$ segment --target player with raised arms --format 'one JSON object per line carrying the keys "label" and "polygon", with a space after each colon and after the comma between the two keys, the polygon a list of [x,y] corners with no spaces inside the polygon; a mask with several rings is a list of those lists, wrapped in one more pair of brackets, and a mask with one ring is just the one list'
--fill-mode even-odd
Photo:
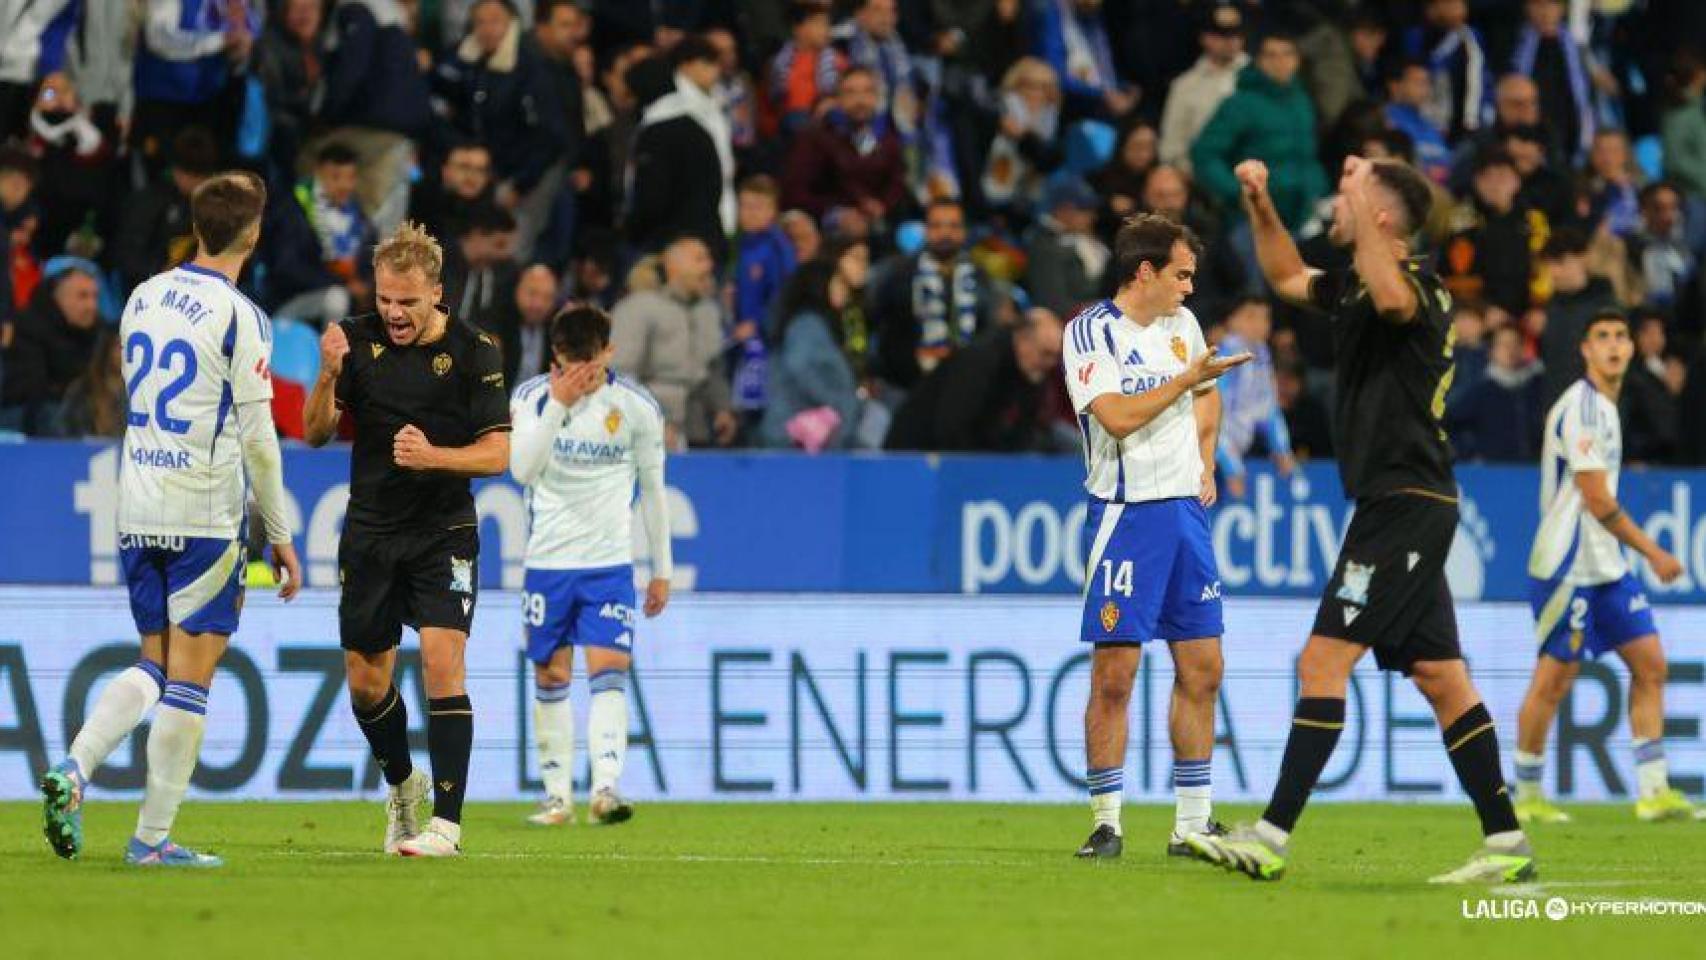
{"label": "player with raised arms", "polygon": [[284,600],[296,595],[302,579],[288,524],[281,458],[271,408],[269,318],[233,286],[258,242],[266,194],[264,181],[249,172],[215,175],[191,196],[191,217],[197,248],[194,260],[142,282],[127,301],[119,330],[129,407],[119,477],[119,548],[132,614],[141,637],[141,658],[106,686],[71,744],[68,756],[42,778],[45,835],[58,856],[74,860],[82,850],[81,802],[98,767],[157,702],[147,747],[147,781],[137,825],[124,857],[127,863],[144,866],[216,867],[222,859],[175,844],[169,835],[197,764],[212,678],[239,620],[244,594],[247,500],[252,488]]}
{"label": "player with raised arms", "polygon": [[664,418],[645,388],[611,370],[611,317],[593,306],[569,305],[551,324],[552,370],[519,385],[510,407],[514,430],[510,471],[526,487],[531,520],[523,595],[527,652],[535,673],[534,734],[547,797],[529,821],[544,826],[573,822],[574,713],[569,696],[574,647],[584,648],[590,694],[588,736],[591,776],[589,811],[594,821],[611,825],[631,818],[632,806],[617,792],[628,740],[627,684],[635,632],[632,513],[636,489],[652,567],[643,609],[647,619],[660,615],[669,600],[672,560],[664,476]]}

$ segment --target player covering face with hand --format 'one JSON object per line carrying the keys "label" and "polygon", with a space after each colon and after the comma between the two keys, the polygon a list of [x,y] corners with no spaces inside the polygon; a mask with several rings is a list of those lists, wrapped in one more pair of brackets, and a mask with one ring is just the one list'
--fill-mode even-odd
{"label": "player covering face with hand", "polygon": [[534,733],[547,797],[530,821],[543,827],[573,822],[574,710],[569,696],[574,649],[583,648],[590,692],[587,738],[591,773],[590,815],[597,823],[616,824],[632,817],[632,806],[617,792],[628,740],[627,686],[636,627],[632,521],[635,488],[651,559],[651,575],[643,605],[646,618],[658,617],[668,603],[672,562],[664,478],[664,421],[660,408],[644,388],[609,369],[611,317],[594,307],[569,305],[553,320],[550,335],[554,362],[550,372],[520,384],[510,405],[515,429],[510,468],[527,491],[531,517],[523,595],[527,653],[535,668]]}
{"label": "player covering face with hand", "polygon": [[1620,544],[1643,556],[1660,582],[1671,583],[1683,572],[1678,559],[1658,546],[1620,507],[1616,499],[1622,444],[1617,402],[1634,350],[1627,319],[1612,311],[1595,317],[1584,330],[1581,348],[1587,375],[1564,391],[1547,416],[1542,459],[1541,520],[1530,557],[1531,597],[1540,647],[1533,677],[1519,716],[1515,764],[1518,818],[1541,823],[1568,822],[1570,816],[1545,799],[1541,787],[1547,733],[1584,660],[1614,650],[1630,670],[1629,710],[1638,785],[1637,817],[1644,821],[1692,819],[1696,812],[1683,794],[1669,785],[1663,746],[1665,659],[1648,599],[1626,563]]}

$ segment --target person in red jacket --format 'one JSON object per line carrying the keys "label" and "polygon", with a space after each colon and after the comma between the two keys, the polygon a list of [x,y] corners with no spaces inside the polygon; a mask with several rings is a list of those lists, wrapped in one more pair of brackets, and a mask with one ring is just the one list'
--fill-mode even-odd
{"label": "person in red jacket", "polygon": [[796,139],[784,169],[783,198],[785,207],[803,209],[819,218],[834,207],[856,206],[874,222],[883,222],[904,197],[906,187],[904,163],[899,138],[879,109],[879,82],[875,72],[863,67],[850,67],[837,83],[837,107],[801,132]]}

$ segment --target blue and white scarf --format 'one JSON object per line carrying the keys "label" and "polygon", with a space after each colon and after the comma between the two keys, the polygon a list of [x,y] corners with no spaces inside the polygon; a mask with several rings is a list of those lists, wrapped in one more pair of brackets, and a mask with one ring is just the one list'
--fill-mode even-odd
{"label": "blue and white scarf", "polygon": [[[1596,119],[1591,88],[1582,49],[1568,33],[1560,33],[1556,38],[1564,57],[1571,95],[1577,107],[1579,136],[1575,149],[1577,153],[1585,153],[1591,146],[1595,131]],[[1525,25],[1520,34],[1512,59],[1513,71],[1532,77],[1542,37],[1532,25]]]}
{"label": "blue and white scarf", "polygon": [[[974,265],[963,256],[944,266],[926,251],[920,255],[912,286],[913,313],[920,326],[919,351],[925,353],[946,352],[970,340],[977,332],[978,279]],[[949,303],[948,282],[952,282],[953,304]],[[945,272],[952,279],[944,280]]]}

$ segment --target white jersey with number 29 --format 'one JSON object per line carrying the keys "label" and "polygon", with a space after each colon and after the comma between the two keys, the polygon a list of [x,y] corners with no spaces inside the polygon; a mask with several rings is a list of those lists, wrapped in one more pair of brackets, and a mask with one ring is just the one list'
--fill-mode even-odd
{"label": "white jersey with number 29", "polygon": [[120,474],[119,531],[126,534],[219,538],[236,538],[246,511],[246,485],[235,409],[238,404],[271,400],[271,329],[266,315],[218,273],[190,263],[150,278],[135,289],[125,308],[119,331],[128,408]]}

